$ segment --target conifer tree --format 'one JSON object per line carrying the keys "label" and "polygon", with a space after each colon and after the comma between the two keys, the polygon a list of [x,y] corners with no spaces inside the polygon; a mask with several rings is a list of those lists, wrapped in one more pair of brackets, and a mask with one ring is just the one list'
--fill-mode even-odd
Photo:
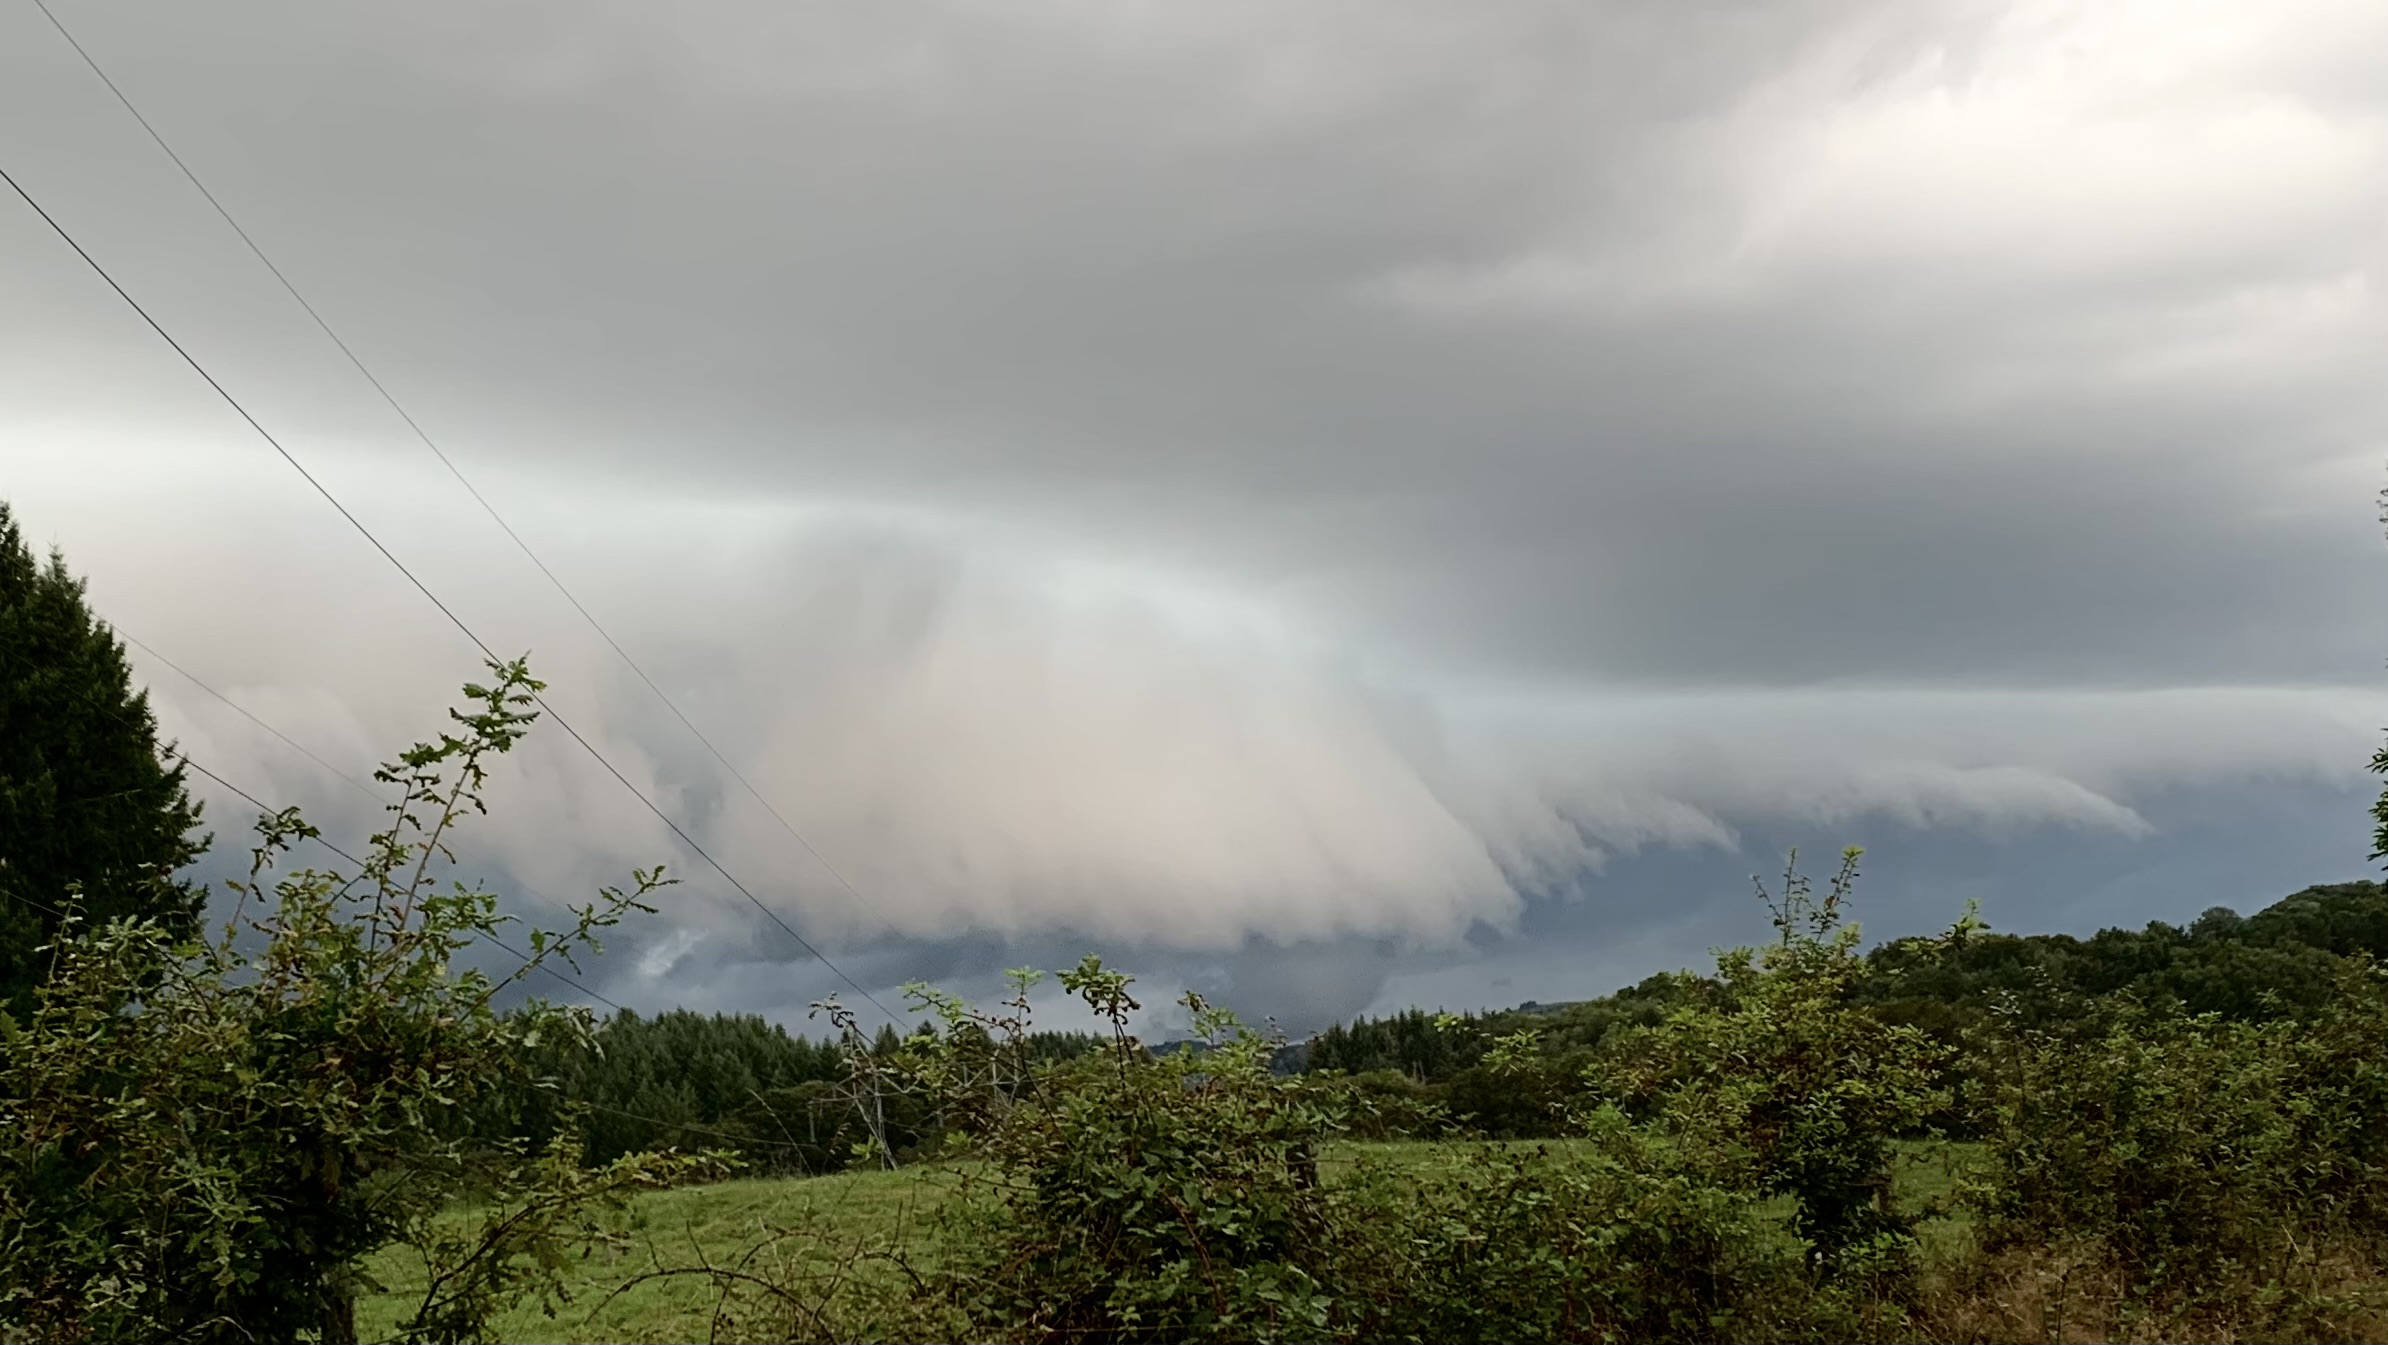
{"label": "conifer tree", "polygon": [[69,573],[59,552],[39,563],[4,501],[0,503],[0,1009],[23,1019],[45,963],[39,953],[70,906],[94,927],[118,918],[154,917],[177,939],[196,932],[203,890],[174,876],[206,847],[206,839],[192,836],[201,812],[187,794],[183,765],[162,758],[146,693],[133,688],[124,646],[87,607],[83,583]]}

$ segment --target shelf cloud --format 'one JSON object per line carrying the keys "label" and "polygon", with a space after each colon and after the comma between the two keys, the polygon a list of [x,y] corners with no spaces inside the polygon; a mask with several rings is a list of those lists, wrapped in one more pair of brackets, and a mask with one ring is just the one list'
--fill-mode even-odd
{"label": "shelf cloud", "polygon": [[[1904,855],[1892,911],[1938,895],[1935,862],[1977,843],[2277,855],[2181,900],[2249,905],[2362,862],[2359,827],[2309,860],[2189,816],[2255,816],[2231,800],[2353,796],[2387,710],[2376,496],[2388,450],[2388,95],[2373,71],[2388,15],[2361,3],[1552,3],[635,5],[606,2],[376,12],[259,1],[188,15],[62,15],[389,388],[766,801],[758,803],[581,621],[247,255],[38,17],[0,16],[0,118],[23,128],[9,166],[225,384],[497,647],[532,650],[561,711],[760,897],[871,976],[977,975],[1024,950],[1123,947],[1179,982],[1284,988],[1290,1017],[1346,1014],[1430,963],[1494,996],[1503,961],[1607,944],[1562,906],[1654,957],[1695,956],[1709,925],[1662,930],[1678,862],[1766,868],[1781,837],[1890,836]],[[311,749],[357,771],[426,728],[475,655],[33,219],[0,211],[0,493],[90,576],[100,609]],[[551,732],[513,761],[481,851],[508,888],[567,893],[663,858],[689,880],[596,980],[646,1001],[788,1006],[806,960],[621,787]],[[348,825],[374,806],[166,671],[143,665],[187,747]],[[2151,914],[2082,897],[2079,921]]]}

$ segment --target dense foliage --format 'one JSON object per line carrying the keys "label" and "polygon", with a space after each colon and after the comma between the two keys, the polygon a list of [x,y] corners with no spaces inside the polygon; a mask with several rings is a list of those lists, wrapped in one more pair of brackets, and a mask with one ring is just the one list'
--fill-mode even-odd
{"label": "dense foliage", "polygon": [[[1959,938],[1908,938],[1877,945],[1854,970],[1845,992],[1882,1022],[1918,1028],[1954,1059],[1948,1085],[1953,1096],[1930,1119],[1953,1133],[1972,1133],[1986,1099],[1987,1076],[1966,1042],[1995,1016],[2044,1027],[2083,1020],[2103,1006],[2164,1005],[2238,1022],[2306,1019],[2334,1004],[2342,962],[2349,956],[2388,960],[2388,888],[2367,880],[2308,888],[2246,917],[2217,906],[2184,927],[2157,921],[2140,930],[2106,929],[2089,936],[2000,934],[1974,924]],[[1668,972],[1599,999],[1473,1015],[1433,1014],[1420,1010],[1333,1026],[1311,1040],[1307,1069],[1350,1077],[1361,1087],[1432,1109],[1460,1130],[1498,1137],[1549,1137],[1565,1132],[1564,1084],[1625,1038],[1652,1030],[1686,1007],[1708,1002],[1724,990],[1717,977]],[[1495,1041],[1530,1036],[1541,1058],[1537,1068],[1496,1076],[1484,1063]]]}
{"label": "dense foliage", "polygon": [[153,919],[171,938],[195,932],[203,893],[175,875],[200,853],[199,808],[187,797],[181,763],[162,761],[146,693],[133,691],[124,646],[88,611],[82,586],[56,554],[39,564],[5,503],[0,501],[0,1012],[23,1018],[46,964],[40,954],[72,911],[94,927],[122,918]]}
{"label": "dense foliage", "polygon": [[[1451,1340],[2366,1339],[2388,1324],[2381,1231],[2388,1226],[2388,984],[2358,948],[2377,890],[2364,885],[2300,896],[2278,915],[2138,941],[2170,952],[2128,979],[1977,985],[1986,933],[1969,914],[1943,935],[1863,956],[1847,915],[1854,851],[1821,897],[1793,869],[1769,899],[1777,938],[1635,989],[1589,1041],[1562,1035],[1591,1013],[1407,1020],[1473,1051],[1447,1076],[1529,1099],[1564,1141],[1547,1147],[1459,1146],[1438,1170],[1335,1157],[1340,1137],[1457,1126],[1412,1073],[1278,1070],[1279,1048],[1194,996],[1184,1000],[1202,1040],[1156,1051],[1129,1034],[1131,981],[1090,957],[1062,981],[1112,1028],[1097,1039],[1034,1032],[1026,990],[991,1011],[915,986],[931,1027],[870,1038],[833,1002],[836,1050],[748,1018],[491,1012],[489,983],[439,970],[490,910],[485,894],[404,892],[412,917],[337,912],[402,865],[378,864],[355,886],[305,872],[280,879],[253,990],[216,951],[174,964],[149,925],[72,938],[40,1015],[9,1044],[9,1119],[27,1123],[0,1209],[0,1333],[45,1338],[345,1338],[342,1313],[369,1246],[415,1248],[423,1287],[399,1330],[410,1339],[476,1339],[499,1303],[553,1295],[568,1248],[607,1239],[596,1211],[630,1188],[691,1173],[687,1160],[646,1155],[583,1166],[594,1095],[636,1100],[664,1143],[736,1132],[737,1095],[820,1088],[853,1123],[808,1141],[801,1166],[887,1158],[897,1126],[861,1123],[909,1109],[906,1161],[954,1156],[952,1197],[911,1241],[855,1241],[817,1226],[768,1227],[737,1261],[625,1268],[626,1281],[693,1276],[718,1285],[714,1331],[752,1339]],[[2239,1016],[2193,1010],[2166,973],[2228,958],[2201,946],[2249,928],[2325,978],[2303,996],[2257,995]],[[1953,1205],[1902,1206],[1890,1195],[1904,1137],[1930,1134],[1970,1078],[1977,1155]],[[1974,1014],[1945,1035],[1887,1010],[1917,999]],[[1955,1211],[1959,1236],[1927,1256],[1918,1217]],[[374,852],[423,854],[436,838],[390,836]],[[728,1109],[702,1130],[667,1113]],[[269,818],[266,856],[298,832]],[[435,775],[439,748],[408,766]]]}
{"label": "dense foliage", "polygon": [[587,1038],[545,1038],[531,1056],[529,1074],[545,1086],[515,1088],[491,1101],[480,1119],[483,1133],[544,1141],[569,1123],[590,1163],[605,1163],[626,1154],[676,1149],[729,1149],[763,1171],[822,1172],[841,1167],[852,1144],[850,1108],[838,1105],[834,1086],[845,1077],[844,1056],[834,1044],[811,1040],[752,1015],[703,1015],[682,1010],[646,1017],[625,1009],[602,1022]]}
{"label": "dense foliage", "polygon": [[[521,1083],[486,1098],[476,1110],[475,1130],[486,1137],[544,1143],[567,1127],[592,1166],[642,1152],[713,1150],[735,1155],[749,1171],[816,1175],[845,1169],[883,1137],[888,1154],[904,1159],[940,1144],[940,1119],[913,1093],[856,1091],[846,1048],[834,1038],[811,1038],[755,1015],[703,1014],[679,1009],[648,1017],[625,1009],[601,1021],[587,1037],[548,1035],[526,1052]],[[1021,1044],[1030,1059],[1066,1059],[1098,1049],[1098,1038],[1085,1032],[1035,1032]],[[903,1045],[891,1026],[882,1026],[868,1051],[891,1058]]]}
{"label": "dense foliage", "polygon": [[2375,966],[2340,963],[2329,996],[2300,1019],[2235,1020],[2127,997],[2107,1010],[2048,1028],[2009,1015],[1985,1036],[1996,1083],[1989,1136],[1992,1199],[1984,1206],[2002,1237],[2052,1232],[2099,1239],[2138,1274],[2182,1275],[2276,1253],[2281,1222],[2303,1229],[2388,1231],[2388,1135],[2378,1123],[2388,1112],[2388,1001]]}
{"label": "dense foliage", "polygon": [[1764,948],[1731,950],[1718,958],[1717,974],[1657,1024],[1618,1032],[1587,1078],[1593,1088],[1719,1164],[1721,1183],[1793,1200],[1793,1227],[1823,1255],[1837,1258],[1864,1244],[1899,1244],[1910,1228],[1890,1205],[1892,1139],[1912,1132],[1945,1102],[1939,1087],[1947,1052],[1914,1027],[1891,1023],[1858,1007],[1856,993],[1866,969],[1855,953],[1859,931],[1842,918],[1856,878],[1858,851],[1851,849],[1825,897],[1816,899],[1793,863],[1772,906],[1779,938]]}
{"label": "dense foliage", "polygon": [[[623,1192],[688,1170],[678,1159],[624,1159],[591,1172],[573,1151],[475,1141],[467,1112],[480,1099],[523,1082],[523,1063],[543,1040],[586,1038],[586,1017],[536,1004],[502,1015],[490,1003],[503,984],[456,965],[457,953],[501,923],[489,892],[436,879],[453,828],[478,808],[488,762],[527,731],[536,684],[518,662],[502,666],[438,742],[416,746],[379,774],[398,789],[391,820],[352,873],[286,867],[289,847],[316,834],[294,811],[262,818],[250,880],[232,885],[238,904],[219,937],[188,943],[155,919],[68,920],[47,951],[54,965],[26,1022],[0,1030],[0,1337],[72,1340],[350,1340],[364,1257],[385,1244],[407,1242],[422,1256],[426,1286],[405,1331],[412,1340],[473,1339],[493,1305],[551,1282],[561,1237],[587,1230],[591,1210]],[[610,890],[560,936],[532,930],[533,963],[588,942],[661,881],[651,872],[629,894]],[[462,1229],[442,1220],[453,1200],[472,1193],[483,1215]]]}

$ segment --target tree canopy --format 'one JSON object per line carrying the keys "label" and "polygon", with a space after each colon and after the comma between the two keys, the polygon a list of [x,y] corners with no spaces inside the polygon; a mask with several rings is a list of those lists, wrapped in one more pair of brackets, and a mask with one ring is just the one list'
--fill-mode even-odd
{"label": "tree canopy", "polygon": [[174,876],[205,848],[205,838],[193,838],[201,810],[187,793],[183,766],[162,755],[146,693],[133,687],[123,644],[86,606],[83,586],[57,552],[38,562],[5,502],[0,502],[0,1006],[22,1017],[43,964],[36,951],[48,944],[70,906],[95,926],[117,918],[152,918],[174,938],[195,933],[203,890]]}

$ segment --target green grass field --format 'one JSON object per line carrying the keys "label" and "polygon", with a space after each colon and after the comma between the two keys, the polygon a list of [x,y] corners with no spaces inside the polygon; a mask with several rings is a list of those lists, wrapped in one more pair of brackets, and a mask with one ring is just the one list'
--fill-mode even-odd
{"label": "green grass field", "polygon": [[[627,1236],[619,1246],[597,1249],[568,1269],[569,1298],[550,1318],[536,1303],[520,1305],[496,1319],[497,1339],[509,1342],[687,1342],[708,1340],[720,1294],[708,1277],[685,1274],[654,1278],[617,1293],[627,1281],[660,1270],[739,1265],[743,1257],[790,1257],[821,1271],[831,1269],[837,1250],[881,1241],[902,1246],[917,1265],[934,1262],[938,1249],[932,1215],[948,1200],[960,1177],[954,1168],[927,1164],[893,1173],[874,1171],[828,1177],[731,1181],[641,1195],[631,1205]],[[388,1291],[366,1298],[359,1313],[362,1339],[387,1339],[421,1295],[423,1267],[400,1248],[378,1256],[372,1270]],[[1919,1213],[1951,1194],[1971,1146],[1948,1144],[1904,1145],[1897,1189],[1902,1205]],[[1472,1144],[1411,1142],[1337,1145],[1320,1164],[1329,1180],[1369,1157],[1426,1175],[1459,1169]],[[1963,1234],[1956,1221],[1941,1217],[1922,1227],[1927,1252]],[[1545,1141],[1509,1146],[1566,1152],[1570,1141]],[[897,1274],[885,1266],[860,1267],[864,1280]]]}
{"label": "green grass field", "polygon": [[[537,1303],[526,1303],[500,1315],[494,1324],[498,1340],[510,1342],[674,1342],[707,1340],[720,1293],[704,1276],[686,1275],[652,1279],[616,1294],[614,1290],[644,1273],[676,1268],[735,1265],[760,1246],[800,1255],[807,1247],[841,1248],[885,1238],[925,1258],[936,1254],[929,1218],[956,1185],[953,1171],[932,1164],[894,1172],[872,1171],[826,1177],[737,1180],[644,1194],[631,1202],[626,1238],[617,1246],[596,1248],[566,1273],[569,1299],[550,1317]],[[363,1299],[358,1317],[361,1339],[387,1339],[420,1299],[424,1269],[408,1250],[394,1248],[377,1255],[370,1269],[387,1291]]]}

